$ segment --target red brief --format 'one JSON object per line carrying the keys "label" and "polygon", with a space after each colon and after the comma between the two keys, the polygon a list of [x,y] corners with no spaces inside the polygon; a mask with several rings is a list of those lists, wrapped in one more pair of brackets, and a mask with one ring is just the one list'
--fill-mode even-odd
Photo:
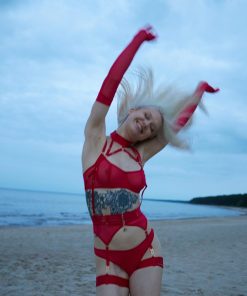
{"label": "red brief", "polygon": [[[106,259],[106,274],[98,276],[96,279],[96,285],[98,286],[102,284],[116,284],[123,287],[129,287],[129,280],[127,279],[108,274],[110,261],[118,266],[127,273],[129,278],[137,270],[141,268],[153,266],[158,266],[163,268],[163,257],[154,257],[154,251],[152,247],[152,243],[154,236],[153,228],[148,234],[147,227],[147,219],[138,207],[137,209],[123,214],[110,215],[92,216],[94,231],[95,235],[99,237],[105,244],[105,250],[95,248],[95,254],[100,257]],[[127,226],[136,226],[141,228],[145,232],[146,238],[138,245],[131,249],[125,250],[111,250],[108,246],[115,234],[126,225]],[[149,248],[152,255],[152,257],[142,260],[144,255]]]}

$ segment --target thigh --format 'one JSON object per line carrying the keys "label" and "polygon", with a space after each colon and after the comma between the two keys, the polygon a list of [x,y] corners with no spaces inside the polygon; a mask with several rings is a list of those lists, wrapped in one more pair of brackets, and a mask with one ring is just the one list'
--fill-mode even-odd
{"label": "thigh", "polygon": [[130,289],[131,296],[160,296],[162,279],[163,269],[160,267],[156,266],[154,267],[148,267],[140,269],[134,272],[129,281]]}
{"label": "thigh", "polygon": [[[156,266],[149,266],[151,267],[146,267],[136,270],[132,275],[129,280],[129,284],[130,288],[131,296],[146,296],[150,295],[155,296],[160,296],[161,287],[163,271],[163,268]],[[152,242],[153,254],[149,248],[141,260],[147,259],[153,256],[158,257],[162,256],[161,253],[161,246],[156,234]]]}
{"label": "thigh", "polygon": [[[116,284],[102,284],[104,285],[97,286],[96,289],[96,296],[128,296],[129,294],[129,288],[125,287],[121,287]],[[110,261],[109,264],[109,269],[108,274],[111,275],[117,276],[124,279],[128,279],[128,274],[124,271],[121,268]],[[95,255],[96,265],[96,276],[105,275],[106,273],[106,260],[100,257],[96,256]]]}
{"label": "thigh", "polygon": [[129,294],[129,290],[128,288],[116,286],[116,285],[109,284],[107,285],[103,285],[96,287],[96,296],[128,296]]}

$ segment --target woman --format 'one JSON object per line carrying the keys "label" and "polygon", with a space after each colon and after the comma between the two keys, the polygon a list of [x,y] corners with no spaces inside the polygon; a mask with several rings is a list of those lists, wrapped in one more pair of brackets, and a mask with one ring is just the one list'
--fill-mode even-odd
{"label": "woman", "polygon": [[[146,185],[145,177],[143,169],[144,164],[153,156],[165,147],[168,143],[182,147],[182,142],[176,138],[176,134],[187,123],[199,102],[204,91],[213,92],[217,91],[204,82],[200,84],[193,95],[185,98],[173,108],[173,112],[166,112],[161,104],[154,103],[153,96],[150,91],[152,79],[151,74],[140,78],[143,82],[134,95],[127,83],[123,83],[124,92],[118,113],[119,127],[110,136],[106,136],[105,118],[117,89],[125,73],[139,48],[144,41],[150,41],[156,38],[150,26],[139,31],[113,64],[107,76],[104,81],[93,107],[85,128],[85,140],[82,156],[83,174],[85,185],[87,204],[93,223],[95,238],[94,242],[96,261],[96,294],[102,296],[125,296],[130,294],[133,296],[160,295],[163,266],[163,260],[159,240],[140,209],[142,195]],[[156,97],[166,97],[168,92],[160,92]],[[149,102],[140,103],[149,95]]]}

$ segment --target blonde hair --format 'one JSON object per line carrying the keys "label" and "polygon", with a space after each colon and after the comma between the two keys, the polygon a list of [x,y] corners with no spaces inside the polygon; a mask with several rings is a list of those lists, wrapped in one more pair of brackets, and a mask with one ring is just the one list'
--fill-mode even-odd
{"label": "blonde hair", "polygon": [[[123,123],[128,116],[128,111],[133,108],[136,109],[144,107],[152,107],[158,109],[163,118],[163,134],[166,140],[173,146],[183,149],[189,149],[189,146],[186,140],[180,138],[175,131],[176,129],[175,123],[178,116],[183,109],[189,104],[194,103],[198,103],[199,99],[195,94],[189,95],[184,92],[179,92],[178,89],[173,86],[160,87],[156,88],[154,86],[153,71],[149,68],[145,69],[141,67],[137,72],[138,82],[136,87],[134,87],[124,78],[121,83],[121,88],[118,92],[118,107],[117,114],[119,127]],[[190,127],[193,121],[190,119],[184,128]],[[200,101],[199,105],[207,114],[206,110],[201,101]]]}

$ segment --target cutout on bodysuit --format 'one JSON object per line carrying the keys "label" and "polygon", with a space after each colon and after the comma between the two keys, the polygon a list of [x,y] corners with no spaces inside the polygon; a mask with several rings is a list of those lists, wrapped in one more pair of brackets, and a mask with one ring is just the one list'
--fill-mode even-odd
{"label": "cutout on bodysuit", "polygon": [[[123,147],[118,143],[114,142],[112,138],[107,138],[106,143],[106,147],[103,153],[103,154],[111,164],[126,173],[137,172],[141,170],[142,170],[142,166],[140,162],[140,155],[137,149],[133,147]],[[120,152],[122,156],[125,154],[127,154],[131,160],[132,164],[135,164],[135,168],[131,169],[130,166],[128,168],[119,166],[118,162],[116,158],[116,154],[119,154]],[[122,158],[122,162],[124,162]]]}
{"label": "cutout on bodysuit", "polygon": [[127,250],[110,250],[107,246],[105,250],[95,248],[95,252],[96,256],[104,258],[106,260],[106,264],[107,270],[105,271],[108,271],[109,266],[109,262],[112,262],[117,265],[121,268],[126,272],[127,272],[129,276],[137,269],[138,269],[138,265],[141,263],[142,259],[146,252],[149,248],[152,248],[152,244],[154,236],[154,232],[152,228],[150,232],[143,241],[135,247],[132,248]]}
{"label": "cutout on bodysuit", "polygon": [[[112,236],[111,240],[108,245],[109,249],[114,250],[126,250],[131,249],[135,247],[143,241],[146,237],[146,231],[140,227],[136,226],[126,226],[117,230],[115,234]],[[95,242],[95,246],[100,249],[105,249],[105,248],[107,244],[98,236],[96,236]],[[131,240],[131,237],[135,239],[135,241],[133,241],[133,244],[130,244]],[[124,247],[125,241],[127,245],[128,243],[128,247]],[[147,233],[149,233],[151,229],[150,227],[147,231]]]}

